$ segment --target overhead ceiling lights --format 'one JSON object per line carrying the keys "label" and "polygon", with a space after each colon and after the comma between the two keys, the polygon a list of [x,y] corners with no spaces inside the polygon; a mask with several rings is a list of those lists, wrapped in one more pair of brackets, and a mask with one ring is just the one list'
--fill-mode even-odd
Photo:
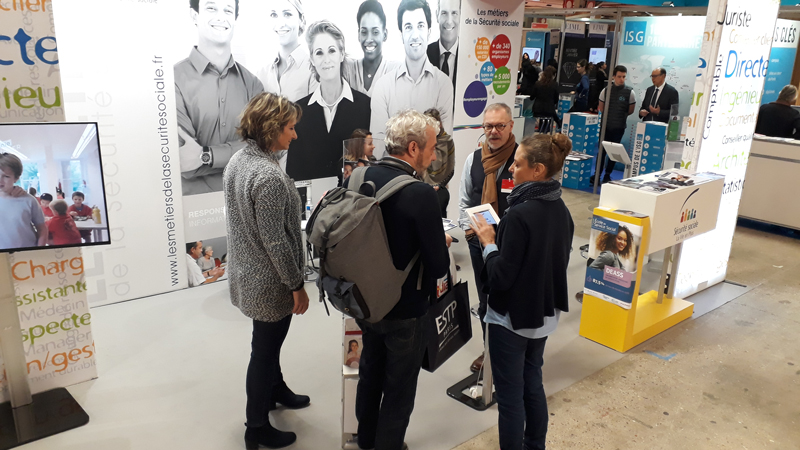
{"label": "overhead ceiling lights", "polygon": [[29,158],[15,149],[11,145],[11,141],[0,141],[0,149],[4,152],[12,154],[16,156],[21,160],[29,160]]}
{"label": "overhead ceiling lights", "polygon": [[84,131],[73,152],[71,159],[78,159],[84,150],[96,135],[96,128],[94,124],[87,124],[86,128]]}

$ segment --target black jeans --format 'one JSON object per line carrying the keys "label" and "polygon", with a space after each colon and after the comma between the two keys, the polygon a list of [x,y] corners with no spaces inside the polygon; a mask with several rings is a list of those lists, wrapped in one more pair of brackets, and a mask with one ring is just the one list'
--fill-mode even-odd
{"label": "black jeans", "polygon": [[487,294],[483,292],[484,285],[481,279],[481,275],[484,265],[483,253],[479,239],[475,235],[475,238],[468,240],[468,244],[470,256],[475,278],[475,285],[478,293],[479,303],[478,311],[482,330],[482,337],[485,342],[486,330],[486,325],[483,320],[487,311]]}
{"label": "black jeans", "polygon": [[[623,136],[626,130],[625,127],[621,129],[606,129],[604,140],[609,142],[620,143]],[[607,154],[605,154],[603,160],[599,161],[598,171],[603,172],[605,167],[604,176],[610,177],[613,171],[616,164],[615,162],[611,161]]]}
{"label": "black jeans", "polygon": [[247,372],[246,387],[247,400],[246,409],[247,427],[260,427],[266,425],[269,421],[268,415],[274,386],[281,386],[284,382],[280,364],[280,351],[288,332],[292,316],[290,315],[277,322],[264,322],[253,320],[253,328],[251,348],[251,357]]}
{"label": "black jeans", "polygon": [[359,379],[356,402],[356,416],[358,420],[358,444],[361,449],[390,450],[401,450],[404,438],[414,406],[418,378],[424,353],[426,343],[424,322],[422,318],[401,320],[383,320],[373,324],[362,321],[357,322],[363,332],[363,347],[359,368]]}
{"label": "black jeans", "polygon": [[543,354],[547,338],[535,339],[527,339],[499,325],[489,323],[489,344],[499,415],[498,424],[500,446],[501,450],[544,450],[548,421],[547,403],[542,381]]}

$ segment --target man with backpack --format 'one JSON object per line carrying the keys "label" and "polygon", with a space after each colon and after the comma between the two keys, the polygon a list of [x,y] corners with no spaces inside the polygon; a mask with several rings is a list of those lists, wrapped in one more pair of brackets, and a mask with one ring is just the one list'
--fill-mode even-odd
{"label": "man with backpack", "polygon": [[[426,345],[426,339],[423,318],[435,293],[437,280],[447,275],[449,264],[448,246],[452,239],[444,234],[437,194],[429,184],[414,181],[380,203],[381,211],[393,262],[397,270],[403,270],[419,254],[404,283],[399,301],[384,318],[374,323],[363,320],[357,321],[363,332],[363,348],[360,362],[356,406],[356,415],[359,421],[358,441],[360,449],[399,450],[408,448],[403,441],[414,405],[417,382]],[[386,148],[388,156],[365,170],[361,192],[374,186],[374,190],[378,191],[392,180],[403,175],[421,178],[434,158],[439,125],[435,120],[416,111],[403,111],[386,122]],[[348,185],[354,177],[349,177],[344,187],[359,189]]]}

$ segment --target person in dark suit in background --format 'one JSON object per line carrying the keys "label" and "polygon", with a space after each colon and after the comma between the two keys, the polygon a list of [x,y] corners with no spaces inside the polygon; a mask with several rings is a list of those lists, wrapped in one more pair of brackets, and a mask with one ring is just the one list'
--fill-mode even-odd
{"label": "person in dark suit in background", "polygon": [[439,26],[440,39],[428,45],[427,52],[427,56],[430,62],[445,73],[450,79],[455,90],[457,69],[458,49],[459,42],[458,37],[459,33],[460,11],[461,4],[460,0],[439,0],[436,15]]}
{"label": "person in dark suit in background", "polygon": [[659,67],[652,71],[651,78],[653,85],[647,89],[639,114],[643,122],[652,121],[656,121],[666,123],[669,121],[671,106],[679,104],[679,95],[676,89],[665,82],[666,78],[666,71],[663,67]]}
{"label": "person in dark suit in background", "polygon": [[773,137],[792,138],[800,141],[800,112],[790,106],[795,104],[798,96],[798,91],[796,87],[792,85],[787,85],[780,92],[776,101],[760,106],[755,133]]}
{"label": "person in dark suit in background", "polygon": [[303,120],[296,125],[298,139],[292,142],[287,157],[286,173],[297,181],[342,176],[343,141],[350,138],[353,131],[358,128],[368,128],[370,120],[370,98],[361,92],[352,90],[343,77],[344,46],[344,37],[340,30],[331,21],[323,20],[311,25],[306,33],[309,46],[312,71],[319,82],[318,86],[312,94],[297,101],[303,112]]}

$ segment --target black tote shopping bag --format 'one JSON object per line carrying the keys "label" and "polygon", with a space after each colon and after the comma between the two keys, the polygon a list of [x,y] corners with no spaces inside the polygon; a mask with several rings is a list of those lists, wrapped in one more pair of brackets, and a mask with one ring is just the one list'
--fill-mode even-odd
{"label": "black tote shopping bag", "polygon": [[472,338],[471,319],[469,309],[469,297],[467,283],[462,282],[457,284],[431,306],[424,317],[428,339],[425,356],[423,361],[422,368],[432,373],[468,342]]}

